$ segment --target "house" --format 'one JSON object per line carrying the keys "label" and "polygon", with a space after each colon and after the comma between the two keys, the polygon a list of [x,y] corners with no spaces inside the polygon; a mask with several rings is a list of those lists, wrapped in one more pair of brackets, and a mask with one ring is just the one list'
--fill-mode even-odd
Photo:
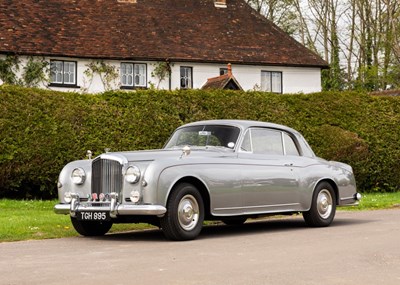
{"label": "house", "polygon": [[279,93],[317,92],[321,90],[321,69],[327,68],[327,63],[255,11],[243,0],[106,0],[87,1],[67,0],[26,0],[12,1],[0,0],[0,60],[4,60],[7,56],[17,56],[20,64],[17,74],[22,77],[23,69],[36,60],[47,63],[48,80],[39,84],[44,87],[56,90],[98,92],[108,89],[130,89],[145,88],[176,89],[199,88],[206,84],[208,79],[220,75],[230,62],[235,72],[235,81],[245,90],[261,90]]}

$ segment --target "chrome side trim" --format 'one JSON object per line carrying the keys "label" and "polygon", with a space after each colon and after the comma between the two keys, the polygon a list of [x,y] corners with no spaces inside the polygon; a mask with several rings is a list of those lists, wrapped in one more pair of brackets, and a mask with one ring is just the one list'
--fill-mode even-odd
{"label": "chrome side trim", "polygon": [[289,203],[287,204],[266,205],[262,205],[243,207],[244,206],[236,207],[216,208],[214,209],[215,211],[230,210],[240,210],[253,209],[264,208],[281,207],[297,206],[301,204],[298,203]]}
{"label": "chrome side trim", "polygon": [[[160,216],[164,215],[167,211],[165,207],[158,205],[117,205],[115,211],[112,212],[116,213],[116,217],[119,215],[151,215]],[[111,211],[111,207],[84,207],[80,205],[76,206],[74,212],[71,212],[71,204],[56,204],[53,211],[57,214],[69,214],[78,212],[83,211]]]}

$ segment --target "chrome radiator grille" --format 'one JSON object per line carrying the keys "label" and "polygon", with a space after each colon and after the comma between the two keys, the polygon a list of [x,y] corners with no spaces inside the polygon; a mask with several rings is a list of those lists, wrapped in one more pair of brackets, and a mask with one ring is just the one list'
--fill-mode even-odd
{"label": "chrome radiator grille", "polygon": [[97,193],[98,195],[102,193],[106,194],[114,192],[120,194],[122,187],[122,165],[117,161],[106,159],[96,158],[92,163],[92,193]]}

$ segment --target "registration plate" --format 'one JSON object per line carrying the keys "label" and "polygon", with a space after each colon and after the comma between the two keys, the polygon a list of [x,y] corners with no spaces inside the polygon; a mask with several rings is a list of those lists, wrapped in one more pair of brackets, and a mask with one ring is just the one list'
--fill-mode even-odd
{"label": "registration plate", "polygon": [[77,218],[78,220],[89,221],[106,221],[110,220],[110,217],[109,212],[90,211],[84,211],[82,212],[78,212],[77,214]]}

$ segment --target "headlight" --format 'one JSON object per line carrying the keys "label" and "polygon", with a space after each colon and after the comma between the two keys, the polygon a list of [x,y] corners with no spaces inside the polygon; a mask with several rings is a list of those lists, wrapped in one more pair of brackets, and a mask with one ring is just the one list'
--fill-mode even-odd
{"label": "headlight", "polygon": [[86,174],[84,170],[81,168],[77,168],[72,171],[71,178],[73,183],[79,185],[84,183],[86,178]]}
{"label": "headlight", "polygon": [[132,183],[137,183],[139,181],[141,173],[140,174],[140,169],[136,166],[130,166],[126,171],[125,178],[127,182]]}

